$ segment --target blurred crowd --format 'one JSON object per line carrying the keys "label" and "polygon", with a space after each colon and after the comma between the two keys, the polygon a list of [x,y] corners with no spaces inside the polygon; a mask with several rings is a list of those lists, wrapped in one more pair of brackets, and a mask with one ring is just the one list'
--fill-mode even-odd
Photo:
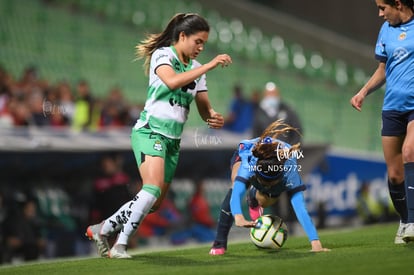
{"label": "blurred crowd", "polygon": [[111,87],[104,98],[94,96],[91,88],[87,80],[83,79],[74,84],[72,84],[65,80],[52,83],[40,77],[38,68],[34,66],[28,66],[24,70],[19,78],[15,78],[4,68],[0,66],[0,127],[28,126],[51,127],[55,128],[64,127],[72,127],[77,130],[86,131],[91,131],[98,130],[105,127],[110,127],[114,128],[119,127],[130,126],[134,123],[143,105],[137,104],[132,104],[125,99],[121,87]]}
{"label": "blurred crowd", "polygon": [[[40,184],[38,178],[24,186],[30,186],[30,190],[0,190],[0,262],[10,263],[47,258],[87,255],[93,253],[94,246],[83,236],[86,225],[97,223],[107,217],[136,194],[142,186],[123,170],[123,159],[117,154],[104,156],[98,160],[97,169],[85,182],[77,183],[77,187],[88,186],[71,192],[65,189],[62,183],[47,179]],[[16,80],[5,68],[0,67],[0,129],[22,126],[49,127],[57,129],[67,127],[80,131],[96,131],[100,129],[130,127],[134,124],[143,106],[139,104],[132,104],[125,99],[121,88],[115,87],[108,90],[105,97],[96,97],[87,80],[83,79],[74,84],[64,80],[53,83],[41,78],[38,69],[34,66],[28,66]],[[176,206],[176,202],[173,191],[157,211],[149,215],[142,223],[136,235],[130,242],[130,247],[147,244],[152,237],[166,237],[169,244],[179,245],[192,240],[198,242],[210,242],[214,240],[215,220],[210,213],[211,207],[206,198],[202,179],[193,179],[193,190],[186,204],[186,211],[180,211]],[[226,126],[224,130],[240,134],[260,135],[264,128],[274,120],[282,119],[301,130],[300,122],[293,109],[281,100],[279,88],[274,82],[268,82],[264,88],[251,92],[251,98],[247,99],[241,85],[234,86],[233,95],[226,117]],[[291,137],[286,136],[287,141],[292,142]],[[294,138],[302,137],[296,134]]]}
{"label": "blurred crowd", "polygon": [[[96,246],[83,235],[88,224],[99,223],[126,202],[132,199],[142,187],[140,179],[125,171],[124,156],[115,152],[103,154],[96,162],[96,171],[91,171],[91,176],[85,179],[80,177],[77,183],[69,183],[70,187],[64,182],[51,179],[34,179],[23,186],[1,186],[0,191],[0,264],[18,264],[22,262],[65,257],[97,255]],[[134,248],[149,245],[180,245],[190,242],[211,242],[214,238],[215,219],[212,215],[211,208],[204,191],[204,184],[202,180],[194,180],[191,185],[192,188],[177,198],[172,190],[163,202],[159,210],[148,215],[141,224],[137,232],[129,241],[129,247]],[[185,209],[177,207],[179,201],[185,205]],[[116,239],[109,239],[110,243]]]}

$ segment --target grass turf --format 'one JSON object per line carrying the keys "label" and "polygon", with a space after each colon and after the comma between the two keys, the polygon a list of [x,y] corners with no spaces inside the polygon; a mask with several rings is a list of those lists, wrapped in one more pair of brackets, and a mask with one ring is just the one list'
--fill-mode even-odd
{"label": "grass turf", "polygon": [[65,259],[47,262],[28,263],[20,266],[6,266],[0,268],[0,274],[40,274],[44,275],[53,274],[176,274],[184,275],[189,274],[199,275],[204,274],[328,274],[374,274],[378,275],[385,274],[411,274],[414,269],[414,243],[399,245],[393,243],[394,236],[398,226],[397,222],[344,230],[323,230],[319,233],[324,245],[332,250],[326,253],[309,253],[310,245],[305,237],[289,237],[283,248],[279,250],[267,250],[257,249],[247,238],[245,243],[230,243],[226,254],[222,256],[208,256],[209,245],[198,246],[194,248],[177,248],[173,250],[146,252],[141,252],[134,254],[132,259],[107,259],[99,258]]}

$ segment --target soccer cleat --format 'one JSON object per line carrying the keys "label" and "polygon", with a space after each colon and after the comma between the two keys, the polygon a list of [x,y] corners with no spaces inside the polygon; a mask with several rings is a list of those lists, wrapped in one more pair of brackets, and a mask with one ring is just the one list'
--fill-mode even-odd
{"label": "soccer cleat", "polygon": [[394,243],[397,244],[403,244],[406,242],[403,239],[403,237],[406,225],[405,223],[400,222],[400,224],[395,237]]}
{"label": "soccer cleat", "polygon": [[252,221],[254,221],[258,219],[259,217],[263,215],[263,208],[259,206],[258,206],[254,208],[249,207],[249,214]]}
{"label": "soccer cleat", "polygon": [[209,254],[212,255],[221,255],[225,254],[226,250],[224,247],[220,247],[218,248],[212,247],[210,250]]}
{"label": "soccer cleat", "polygon": [[118,251],[115,245],[114,248],[113,246],[109,252],[109,258],[119,258],[121,259],[132,258],[132,256],[128,254],[127,254],[126,250],[120,251],[119,249]]}
{"label": "soccer cleat", "polygon": [[407,243],[410,242],[414,242],[414,223],[407,223],[405,227],[402,239]]}
{"label": "soccer cleat", "polygon": [[263,215],[263,209],[259,204],[256,198],[255,199],[256,192],[257,190],[252,186],[251,185],[247,194],[247,201],[249,208],[249,213],[251,220],[255,221],[258,218]]}
{"label": "soccer cleat", "polygon": [[96,245],[97,245],[98,253],[101,257],[108,257],[109,245],[107,238],[107,236],[99,234],[101,230],[102,226],[102,222],[101,224],[97,224],[89,226],[88,227],[85,234],[89,239],[95,241]]}

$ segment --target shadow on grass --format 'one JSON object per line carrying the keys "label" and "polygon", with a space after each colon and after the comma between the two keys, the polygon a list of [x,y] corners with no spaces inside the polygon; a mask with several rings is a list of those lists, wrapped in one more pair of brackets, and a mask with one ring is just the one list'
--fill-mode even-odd
{"label": "shadow on grass", "polygon": [[154,266],[177,267],[183,267],[196,266],[200,267],[205,266],[209,266],[213,263],[216,265],[226,265],[239,264],[242,262],[251,262],[267,260],[271,261],[280,260],[294,259],[296,260],[300,258],[312,257],[313,253],[308,252],[305,248],[302,253],[294,249],[269,250],[254,248],[245,249],[242,247],[234,247],[232,250],[221,256],[214,256],[208,255],[208,252],[203,251],[203,253],[196,253],[193,251],[177,251],[177,255],[171,255],[171,253],[154,253],[135,255],[131,260],[136,261],[142,264]]}

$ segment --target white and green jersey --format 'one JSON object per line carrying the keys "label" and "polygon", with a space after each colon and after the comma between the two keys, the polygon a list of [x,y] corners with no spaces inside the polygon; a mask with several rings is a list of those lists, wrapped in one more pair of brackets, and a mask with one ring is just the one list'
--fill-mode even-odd
{"label": "white and green jersey", "polygon": [[194,98],[197,92],[203,91],[207,91],[206,79],[206,75],[204,74],[193,82],[185,86],[175,90],[170,90],[157,75],[154,71],[161,65],[169,65],[178,73],[188,71],[202,65],[195,60],[190,60],[190,64],[186,65],[182,64],[178,58],[174,48],[172,46],[158,49],[152,54],[151,59],[149,75],[149,86],[147,92],[147,98],[144,109],[141,113],[140,117],[134,127],[136,129],[140,128],[148,124],[153,131],[161,134],[167,137],[175,139],[180,139],[184,125],[187,120],[190,109],[190,105]]}

